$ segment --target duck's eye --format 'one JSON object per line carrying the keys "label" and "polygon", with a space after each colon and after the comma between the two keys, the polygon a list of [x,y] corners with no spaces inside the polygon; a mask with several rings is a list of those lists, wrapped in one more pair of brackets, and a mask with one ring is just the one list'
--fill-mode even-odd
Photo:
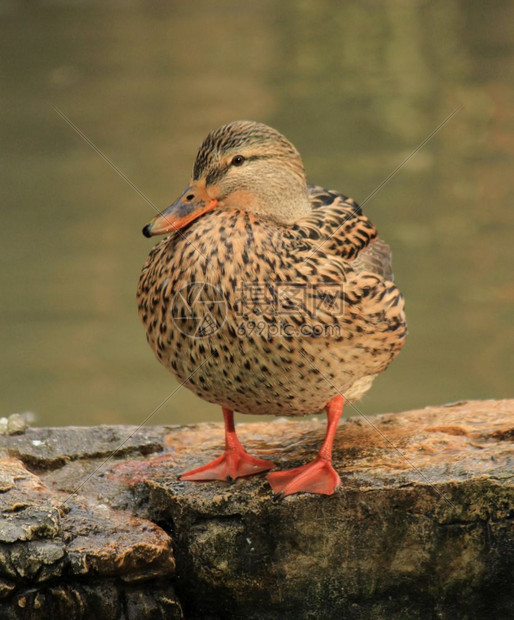
{"label": "duck's eye", "polygon": [[237,155],[235,156],[234,156],[231,162],[231,165],[234,166],[240,166],[245,162],[245,158],[241,155]]}

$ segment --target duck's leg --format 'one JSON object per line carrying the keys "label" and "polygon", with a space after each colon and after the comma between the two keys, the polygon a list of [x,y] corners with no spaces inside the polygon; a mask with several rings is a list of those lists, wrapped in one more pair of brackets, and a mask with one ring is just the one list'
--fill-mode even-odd
{"label": "duck's leg", "polygon": [[222,407],[224,419],[225,429],[225,451],[220,457],[205,465],[190,471],[186,472],[180,476],[180,480],[189,481],[222,480],[230,481],[237,478],[251,475],[271,469],[276,466],[272,462],[253,457],[246,452],[243,446],[240,442],[235,431],[233,411]]}
{"label": "duck's leg", "polygon": [[343,411],[344,401],[343,396],[336,396],[326,405],[327,419],[327,431],[322,445],[317,457],[311,462],[303,466],[289,470],[268,473],[267,478],[274,492],[279,498],[298,492],[306,492],[331,495],[340,484],[339,476],[332,466],[332,448],[338,422]]}

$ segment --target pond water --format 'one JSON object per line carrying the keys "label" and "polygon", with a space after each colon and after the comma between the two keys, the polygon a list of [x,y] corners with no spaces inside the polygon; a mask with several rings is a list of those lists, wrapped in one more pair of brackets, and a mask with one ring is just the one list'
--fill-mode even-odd
{"label": "pond water", "polygon": [[[329,0],[238,2],[232,0],[175,2],[0,2],[3,77],[1,161],[2,221],[0,417],[16,411],[34,411],[38,424],[141,423],[178,385],[153,357],[136,313],[135,293],[140,268],[154,241],[142,238],[141,228],[155,213],[139,192],[161,209],[171,202],[187,184],[196,149],[208,130],[232,119],[247,118],[264,121],[285,133],[302,152],[310,182],[335,188],[363,202],[453,111],[457,112],[366,204],[366,212],[393,249],[396,280],[406,297],[410,334],[404,351],[358,406],[366,413],[393,411],[459,400],[512,396],[514,96],[514,2],[400,1],[341,3]],[[153,423],[179,423],[221,419],[219,410],[182,388],[149,420]],[[140,191],[125,182],[95,149],[106,155]],[[83,138],[60,117],[54,105],[83,132]]]}

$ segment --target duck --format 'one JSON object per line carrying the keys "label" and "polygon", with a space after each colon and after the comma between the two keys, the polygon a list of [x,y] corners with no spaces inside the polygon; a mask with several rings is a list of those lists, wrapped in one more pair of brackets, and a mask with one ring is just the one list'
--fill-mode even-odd
{"label": "duck", "polygon": [[[264,472],[276,498],[304,492],[331,496],[342,484],[332,464],[333,441],[345,404],[358,401],[400,352],[407,334],[403,297],[393,280],[390,249],[357,203],[341,193],[308,183],[301,154],[283,134],[262,122],[234,120],[210,132],[199,147],[188,186],[173,204],[154,217],[143,229],[144,236],[166,235],[151,251],[143,267],[137,290],[138,309],[152,351],[178,382],[204,400],[222,407],[226,445],[221,456],[180,475],[182,481],[232,480]],[[238,439],[233,413],[297,417],[327,413],[326,434],[318,453],[310,463],[277,472],[273,462],[250,455]]]}

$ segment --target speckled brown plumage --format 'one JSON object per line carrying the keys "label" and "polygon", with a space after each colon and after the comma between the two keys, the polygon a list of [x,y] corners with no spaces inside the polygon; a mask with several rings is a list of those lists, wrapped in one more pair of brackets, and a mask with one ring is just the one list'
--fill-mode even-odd
{"label": "speckled brown plumage", "polygon": [[[161,241],[151,252],[142,270],[138,291],[139,312],[146,329],[148,341],[160,362],[183,384],[205,400],[242,413],[292,416],[319,413],[340,393],[347,400],[358,400],[369,388],[374,378],[385,369],[401,350],[406,333],[403,299],[392,278],[389,246],[379,239],[376,229],[354,201],[336,192],[305,185],[306,206],[296,221],[290,222],[291,206],[277,207],[278,217],[266,215],[268,206],[247,208],[243,199],[241,209],[223,195],[223,174],[231,175],[230,192],[237,192],[237,172],[229,159],[246,148],[244,180],[251,194],[251,152],[255,159],[268,159],[265,165],[290,166],[280,173],[297,175],[302,162],[286,163],[298,154],[284,137],[284,144],[273,143],[274,129],[269,143],[261,144],[264,126],[253,126],[245,144],[244,128],[231,137],[230,125],[213,132],[203,144],[194,167],[194,183],[203,179],[208,193],[212,185],[217,206]],[[199,329],[199,315],[190,309],[199,308],[208,319],[208,329]]]}
{"label": "speckled brown plumage", "polygon": [[[376,231],[367,218],[356,213],[345,221],[353,205],[336,194],[332,205],[318,207],[314,216],[288,230],[241,211],[213,212],[205,215],[181,233],[165,239],[154,248],[143,269],[138,290],[139,312],[147,331],[148,341],[160,361],[187,387],[206,400],[249,414],[300,415],[320,412],[331,397],[339,391],[349,399],[356,400],[370,387],[372,378],[384,370],[400,350],[406,335],[402,296],[391,280],[384,279],[383,274],[390,273],[389,253],[385,244],[376,239]],[[274,316],[272,303],[265,301],[259,314],[243,312],[241,297],[245,291],[261,295],[264,285],[290,284],[310,286],[312,296],[332,288],[345,306],[341,316],[333,317],[324,308],[315,315],[304,308],[295,308],[296,313]],[[174,294],[193,282],[206,283],[196,304],[212,301],[202,296],[212,291],[222,293],[227,307],[214,303],[211,309],[220,328],[208,337],[187,337],[198,325],[178,327],[172,316],[189,315],[190,309],[180,307],[185,298]],[[284,327],[294,323],[297,317],[306,326],[321,322],[327,326],[341,326],[334,338],[287,336],[287,330],[274,337],[272,328],[250,330],[244,326],[253,320]],[[317,252],[316,245],[341,224],[346,234],[340,245],[333,239]],[[317,218],[318,228],[314,243],[311,227]],[[376,244],[386,251],[381,255],[372,251]],[[323,226],[325,210],[329,216],[327,230]],[[193,377],[187,379],[203,361],[203,366]],[[364,260],[367,255],[376,257],[376,263]],[[311,195],[320,196],[321,188],[314,188]]]}

